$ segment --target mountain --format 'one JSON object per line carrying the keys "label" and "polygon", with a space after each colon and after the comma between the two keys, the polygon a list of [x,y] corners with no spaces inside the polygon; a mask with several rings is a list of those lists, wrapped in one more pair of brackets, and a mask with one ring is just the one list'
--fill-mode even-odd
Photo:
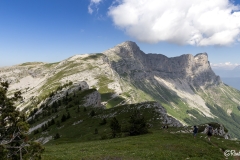
{"label": "mountain", "polygon": [[[85,80],[89,87],[94,89],[100,93],[101,103],[106,108],[115,108],[130,104],[144,102],[155,101],[165,108],[168,114],[175,119],[179,120],[183,125],[190,125],[201,124],[211,122],[217,122],[223,124],[229,131],[230,136],[240,138],[240,131],[236,128],[240,128],[240,92],[237,90],[224,84],[219,77],[213,71],[208,61],[208,57],[206,53],[201,53],[194,56],[189,54],[183,55],[177,57],[169,58],[160,54],[145,54],[134,42],[128,41],[120,44],[102,53],[83,55],[77,55],[56,63],[44,63],[38,62],[26,63],[9,67],[0,68],[0,76],[11,83],[9,97],[15,90],[22,90],[23,100],[17,104],[21,110],[29,114],[36,108],[40,108],[47,100],[57,92],[65,93],[63,89]],[[96,92],[93,97],[98,97]]]}

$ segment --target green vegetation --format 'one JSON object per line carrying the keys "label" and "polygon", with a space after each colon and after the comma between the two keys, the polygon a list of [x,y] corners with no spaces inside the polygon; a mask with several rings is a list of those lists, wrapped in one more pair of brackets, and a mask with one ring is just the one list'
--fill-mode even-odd
{"label": "green vegetation", "polygon": [[[205,159],[225,159],[223,152],[228,149],[233,149],[237,150],[240,142],[227,140],[219,137],[213,137],[209,143],[204,134],[199,133],[196,139],[193,138],[191,133],[176,133],[187,128],[177,128],[171,127],[168,129],[161,129],[163,124],[161,115],[157,112],[157,108],[153,105],[156,102],[151,102],[123,105],[107,109],[82,106],[84,97],[89,94],[97,90],[93,89],[83,91],[78,91],[69,95],[60,102],[44,108],[43,117],[38,117],[33,124],[34,126],[43,122],[48,121],[45,125],[32,133],[30,137],[36,139],[43,136],[42,131],[45,137],[51,136],[54,138],[45,145],[45,151],[43,155],[43,160],[67,159],[71,160],[78,159],[144,159]],[[186,115],[191,114],[201,119],[201,114],[195,110],[191,110],[186,108]],[[111,102],[112,93],[102,93],[102,97],[107,101]],[[185,104],[176,97],[174,102],[179,105]],[[173,96],[175,96],[161,88],[163,92]],[[198,129],[204,131],[204,124]],[[213,119],[207,119],[203,122],[208,122]],[[189,123],[193,123],[193,119],[189,119]],[[140,136],[131,136],[131,135],[145,134]],[[234,115],[237,122],[239,117]],[[213,123],[211,124],[216,127],[217,124]],[[56,106],[57,112],[53,111]],[[232,159],[235,157],[230,157],[227,159]],[[119,97],[115,97],[117,101]]]}
{"label": "green vegetation", "polygon": [[114,81],[110,79],[105,76],[100,75],[96,78],[98,79],[98,83],[99,89],[98,90],[101,94],[104,93],[108,93],[111,92],[109,93],[115,92],[113,90],[108,88],[108,84]]}
{"label": "green vegetation", "polygon": [[190,109],[192,110],[190,110],[185,111],[193,116],[195,117],[193,117],[185,118],[184,121],[191,125],[196,125],[204,123],[209,123],[207,122],[215,121],[214,119],[209,117],[203,116],[203,115],[199,113],[200,112],[194,109]]}
{"label": "green vegetation", "polygon": [[237,106],[237,107],[240,112],[240,106]]}
{"label": "green vegetation", "polygon": [[43,64],[43,62],[25,62],[27,63],[23,63],[18,66],[25,66],[32,65],[36,65]]}
{"label": "green vegetation", "polygon": [[[231,137],[240,138],[240,129],[239,131],[240,126],[239,117],[240,119],[239,104],[236,102],[239,101],[240,103],[240,92],[237,90],[232,88],[225,85],[215,86],[209,86],[207,90],[202,91],[201,89],[193,90],[193,91],[201,96],[207,103],[207,105],[210,110],[212,114],[216,116],[215,118],[206,117],[200,110],[195,109],[191,109],[186,102],[185,102],[173,92],[169,90],[163,86],[159,85],[153,85],[148,82],[138,81],[133,83],[136,88],[136,91],[140,90],[144,92],[149,97],[145,96],[149,100],[154,100],[160,103],[166,109],[168,113],[175,118],[183,121],[189,125],[194,125],[211,122],[217,122],[222,124],[229,130]],[[133,97],[139,101],[138,97],[139,97],[140,93],[135,94],[137,95],[131,94],[129,96]],[[144,101],[143,100],[142,96],[140,101]],[[221,106],[218,105],[221,104]]]}
{"label": "green vegetation", "polygon": [[9,87],[9,83],[8,82],[4,82],[0,79],[0,142],[1,140],[0,147],[0,159],[12,159],[12,160],[25,158],[23,159],[39,159],[41,158],[41,154],[44,150],[40,144],[40,143],[35,142],[31,141],[28,141],[27,132],[29,128],[24,114],[17,110],[15,106],[14,105],[15,102],[22,99],[20,91],[15,92],[13,97],[12,98],[8,98],[7,96],[7,92]]}
{"label": "green vegetation", "polygon": [[[202,134],[198,134],[196,139],[192,138],[192,134],[178,133],[171,133],[177,130],[174,128],[170,128],[167,130],[154,130],[151,134],[147,134],[139,136],[101,140],[85,142],[80,142],[77,140],[67,143],[61,143],[49,144],[45,145],[45,151],[43,155],[43,160],[62,160],[89,159],[93,160],[114,159],[139,160],[143,160],[147,159],[152,160],[160,159],[165,160],[194,159],[221,160],[226,158],[223,153],[226,149],[239,151],[239,141],[234,141],[226,140],[216,137],[212,137],[210,142],[205,138],[206,136]],[[232,160],[237,157],[230,156],[228,159]]]}
{"label": "green vegetation", "polygon": [[[213,107],[209,105],[208,106],[213,114],[217,115],[219,117],[215,119],[216,121],[217,122],[222,124],[227,127],[227,128],[229,131],[231,136],[233,137],[240,138],[240,132],[238,128],[240,127],[240,123],[239,122],[234,120],[234,118],[230,117],[222,108],[216,105]],[[236,117],[238,116],[236,115],[234,116]],[[235,115],[231,115],[233,116]]]}
{"label": "green vegetation", "polygon": [[[122,133],[118,136],[123,137],[129,135],[129,131],[128,129],[130,125],[129,122],[130,118],[135,112],[137,108],[141,107],[141,112],[144,117],[144,121],[148,122],[152,127],[161,128],[161,121],[157,112],[156,112],[154,107],[147,107],[147,104],[138,104],[126,105],[108,109],[88,107],[78,106],[80,105],[73,102],[77,99],[79,99],[80,95],[84,95],[82,91],[81,94],[75,94],[75,98],[73,95],[69,95],[68,99],[68,103],[66,107],[62,105],[57,108],[57,112],[53,112],[53,106],[45,108],[44,107],[41,115],[35,116],[32,126],[48,121],[46,124],[48,125],[44,130],[48,132],[46,136],[55,136],[57,132],[60,136],[59,140],[49,142],[52,143],[71,142],[71,139],[74,138],[74,140],[83,141],[96,140],[110,138],[112,133],[109,124],[113,115],[117,119],[119,123],[122,127]],[[32,133],[31,137],[38,138],[42,137],[41,133],[36,131]],[[62,120],[63,115],[67,116],[68,112],[71,115],[69,119],[65,118]],[[51,123],[52,117],[55,122],[55,124]],[[95,134],[95,129],[98,129],[98,134]],[[87,90],[86,92],[90,93],[92,90]],[[153,123],[150,119],[154,119]],[[64,104],[64,102],[60,103]]]}
{"label": "green vegetation", "polygon": [[[175,94],[177,93],[171,92],[166,88],[165,87],[160,85],[155,85],[153,88],[153,85],[149,83],[144,83],[140,81],[135,83],[136,88],[138,88],[141,90],[151,98],[146,98],[149,100],[153,100],[158,102],[163,106],[164,106],[169,114],[178,119],[183,120],[190,117],[189,116],[187,113],[187,110],[189,110],[189,106],[181,100],[182,99]],[[146,95],[145,98],[147,97]]]}
{"label": "green vegetation", "polygon": [[96,54],[92,54],[82,59],[83,60],[94,60],[99,58],[103,56],[103,54],[101,53],[94,53]]}
{"label": "green vegetation", "polygon": [[101,96],[101,101],[104,102],[109,100],[113,97],[111,96],[115,93],[102,93]]}
{"label": "green vegetation", "polygon": [[58,64],[60,63],[58,62],[54,62],[56,63],[48,63],[44,65],[46,68],[50,68],[57,65]]}
{"label": "green vegetation", "polygon": [[[238,105],[237,101],[240,101],[240,92],[237,90],[233,88],[229,87],[225,85],[221,85],[217,87],[212,87],[208,90],[203,91],[199,90],[198,92],[204,99],[207,103],[206,105],[207,105],[211,112],[212,113],[218,117],[214,118],[209,121],[217,122],[222,124],[228,129],[231,136],[239,139],[240,137],[240,132],[238,128],[240,128],[239,117],[240,117],[240,113],[238,109]],[[199,120],[205,120],[204,116]],[[217,99],[217,101],[213,100]],[[227,112],[230,111],[229,113]]]}
{"label": "green vegetation", "polygon": [[113,98],[107,102],[106,108],[110,108],[114,107],[118,105],[125,100],[125,99],[119,96]]}
{"label": "green vegetation", "polygon": [[117,117],[113,117],[111,121],[110,122],[111,134],[112,138],[115,138],[117,134],[121,132],[121,126],[116,118]]}

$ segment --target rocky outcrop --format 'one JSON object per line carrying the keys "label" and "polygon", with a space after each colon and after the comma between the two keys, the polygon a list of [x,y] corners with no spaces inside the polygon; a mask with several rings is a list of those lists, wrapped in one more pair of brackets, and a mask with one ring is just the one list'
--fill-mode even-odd
{"label": "rocky outcrop", "polygon": [[159,54],[146,54],[140,50],[136,43],[129,41],[127,41],[112,48],[104,52],[106,56],[103,61],[107,62],[119,75],[130,75],[129,77],[134,80],[142,80],[142,78],[153,79],[154,76],[158,76],[165,79],[182,79],[186,80],[191,84],[197,87],[212,85],[217,85],[221,83],[220,77],[215,75],[210,66],[208,59],[208,55],[205,53],[201,53],[194,56],[189,54],[182,55],[178,57],[169,58],[163,55]]}
{"label": "rocky outcrop", "polygon": [[101,106],[101,96],[99,92],[97,91],[95,91],[89,94],[84,98],[85,102],[84,102],[83,106],[88,107],[86,106],[99,107]]}
{"label": "rocky outcrop", "polygon": [[89,89],[89,88],[88,84],[84,81],[82,81],[77,83],[76,83],[69,87],[70,88],[65,88],[60,91],[59,91],[51,97],[50,97],[47,99],[46,99],[44,103],[49,104],[47,105],[51,105],[55,102],[61,99],[67,95],[68,94],[75,93],[73,92],[79,91],[83,91]]}
{"label": "rocky outcrop", "polygon": [[136,105],[138,106],[136,107],[141,108],[154,108],[156,112],[157,114],[158,112],[158,116],[159,118],[157,119],[161,119],[162,123],[162,125],[166,125],[176,127],[180,127],[184,125],[179,121],[173,117],[168,115],[166,110],[163,106],[156,102],[143,102]]}
{"label": "rocky outcrop", "polygon": [[67,91],[69,95],[70,94],[76,91],[81,91],[79,90],[83,91],[89,89],[89,86],[86,81],[82,81],[78,83],[74,83]]}
{"label": "rocky outcrop", "polygon": [[11,84],[19,82],[19,80],[25,77],[30,76],[33,78],[42,78],[46,75],[49,70],[44,65],[44,63],[40,63],[41,62],[37,63],[31,63],[24,65],[24,64],[8,67],[6,67],[0,68],[0,75],[2,79],[7,81]]}
{"label": "rocky outcrop", "polygon": [[[225,132],[225,129],[223,125],[222,124],[218,124],[218,127],[213,127],[213,135],[221,136],[222,137],[226,139],[230,139],[230,136],[226,130]],[[204,129],[203,133],[205,133],[205,135],[208,131],[208,126]]]}
{"label": "rocky outcrop", "polygon": [[156,107],[156,112],[160,114],[162,121],[163,125],[166,125],[175,127],[179,127],[183,126],[182,123],[171,116],[168,115],[166,109],[158,103],[157,102],[152,105],[155,107]]}
{"label": "rocky outcrop", "polygon": [[[67,95],[71,94],[78,91],[84,91],[89,89],[87,82],[83,81],[76,83],[69,87],[70,88],[65,88],[60,91],[59,91],[51,97],[47,98],[44,103],[50,106],[51,105],[55,102],[62,99]],[[92,92],[88,94],[84,97],[84,101],[82,105],[86,107],[89,106],[96,107],[100,107],[101,105],[101,96],[99,92],[95,90],[95,91]]]}

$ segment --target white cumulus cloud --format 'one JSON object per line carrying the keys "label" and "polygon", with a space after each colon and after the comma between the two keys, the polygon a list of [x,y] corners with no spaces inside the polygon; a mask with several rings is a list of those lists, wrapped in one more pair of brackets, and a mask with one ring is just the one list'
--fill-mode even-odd
{"label": "white cumulus cloud", "polygon": [[97,11],[98,9],[98,4],[103,0],[90,0],[90,3],[88,7],[88,11],[91,15],[92,14],[94,10],[93,9],[94,7]]}
{"label": "white cumulus cloud", "polygon": [[[235,5],[228,0],[116,0],[109,9],[108,14],[112,19],[114,24],[125,31],[129,35],[143,42],[154,43],[162,41],[166,41],[179,44],[187,44],[200,46],[215,45],[229,45],[239,40],[240,30],[240,7]],[[97,4],[101,0],[98,0]]]}

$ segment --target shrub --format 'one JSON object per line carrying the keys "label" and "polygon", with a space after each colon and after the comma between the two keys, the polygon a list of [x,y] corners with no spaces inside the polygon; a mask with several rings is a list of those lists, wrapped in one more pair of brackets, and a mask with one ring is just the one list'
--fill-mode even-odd
{"label": "shrub", "polygon": [[91,110],[90,115],[91,117],[95,116],[95,111],[93,110]]}
{"label": "shrub", "polygon": [[57,127],[61,127],[59,126],[61,125],[59,120],[57,120],[56,125]]}
{"label": "shrub", "polygon": [[105,125],[107,122],[105,118],[103,118],[101,122],[99,124],[101,125]]}
{"label": "shrub", "polygon": [[66,119],[70,119],[71,117],[70,113],[68,112],[67,111],[67,115]]}
{"label": "shrub", "polygon": [[65,114],[63,114],[61,120],[61,122],[65,122],[67,118]]}
{"label": "shrub", "polygon": [[37,129],[35,130],[34,131],[34,135],[39,133],[39,130]]}
{"label": "shrub", "polygon": [[240,112],[240,106],[237,106],[237,107]]}
{"label": "shrub", "polygon": [[60,138],[60,134],[58,133],[56,133],[56,135],[54,137],[55,140]]}
{"label": "shrub", "polygon": [[99,129],[95,128],[94,134],[98,134],[98,130]]}

